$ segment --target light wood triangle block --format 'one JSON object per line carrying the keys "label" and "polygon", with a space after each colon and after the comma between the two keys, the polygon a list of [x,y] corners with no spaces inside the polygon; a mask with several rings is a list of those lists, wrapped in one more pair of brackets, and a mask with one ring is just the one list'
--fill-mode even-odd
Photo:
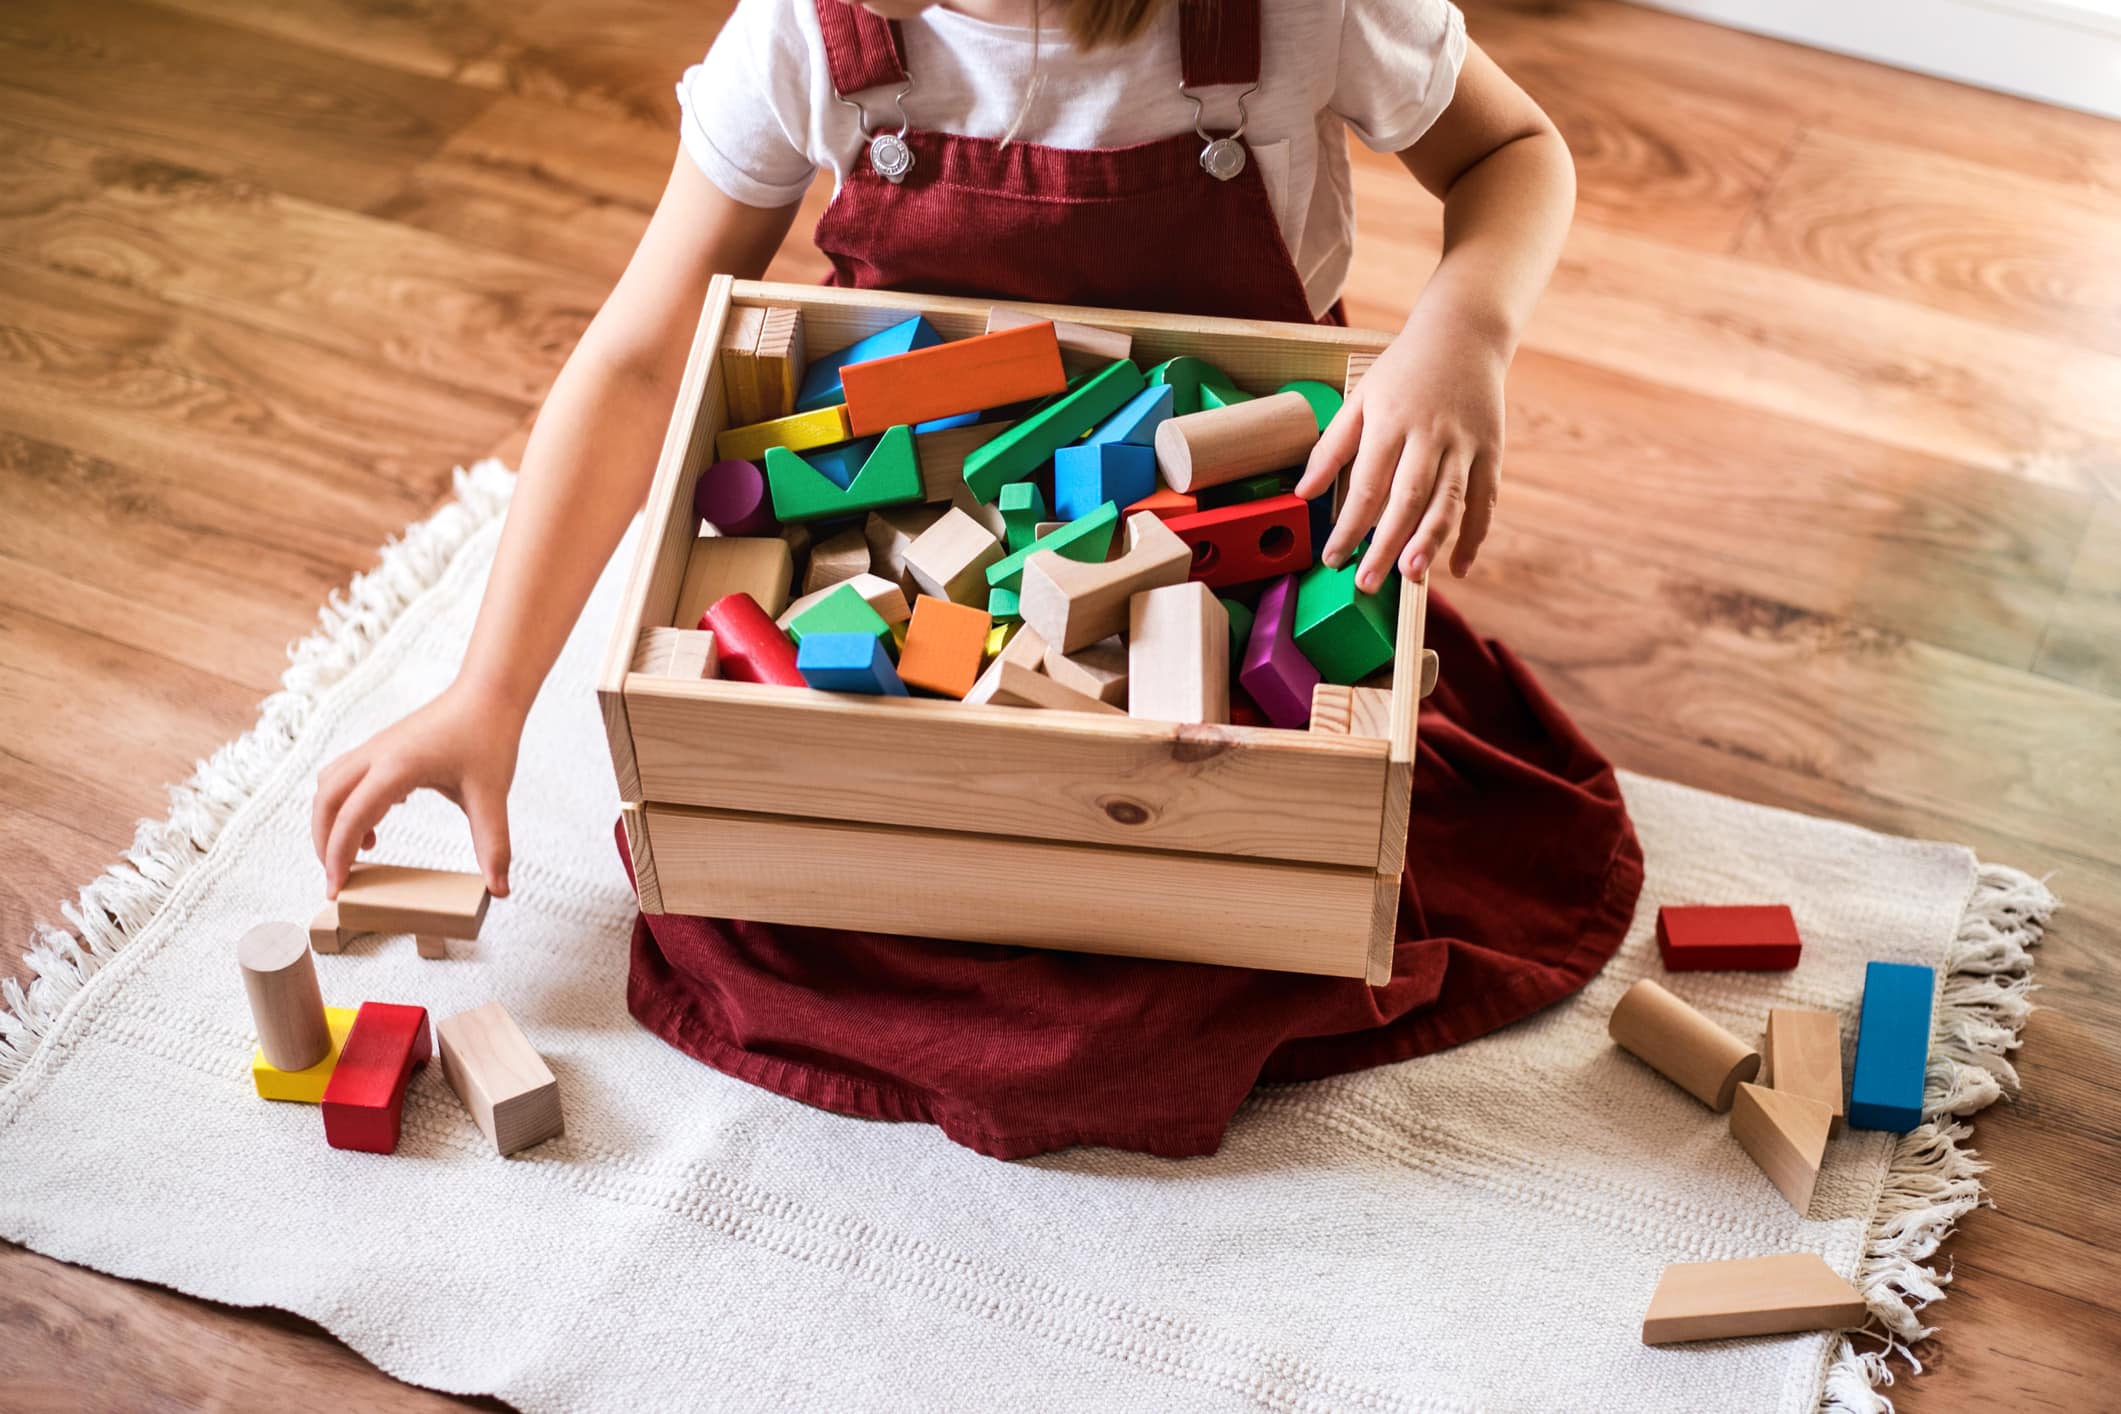
{"label": "light wood triangle block", "polygon": [[1738,1085],[1730,1114],[1730,1133],[1801,1216],[1808,1211],[1834,1118],[1825,1104],[1805,1096],[1743,1083]]}
{"label": "light wood triangle block", "polygon": [[1802,1252],[1715,1262],[1671,1264],[1662,1273],[1642,1326],[1642,1341],[1650,1345],[1860,1326],[1869,1318],[1863,1296],[1834,1272],[1816,1253]]}

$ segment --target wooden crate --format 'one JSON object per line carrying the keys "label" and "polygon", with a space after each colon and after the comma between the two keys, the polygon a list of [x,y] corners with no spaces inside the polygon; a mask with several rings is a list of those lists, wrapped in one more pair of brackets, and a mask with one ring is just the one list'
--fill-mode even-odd
{"label": "wooden crate", "polygon": [[[734,281],[722,277],[709,290],[647,506],[643,536],[598,682],[642,909],[1364,977],[1378,985],[1389,978],[1414,752],[1426,579],[1405,585],[1400,599],[1390,737],[1377,739],[1231,725],[1182,725],[921,699],[881,699],[728,681],[659,679],[629,672],[640,632],[670,623],[696,525],[693,488],[727,419],[716,355],[733,308],[800,306],[811,351],[828,352],[919,312],[949,339],[983,332],[992,301]],[[1023,304],[1035,314],[1129,331],[1142,367],[1182,353],[1207,358],[1253,392],[1305,377],[1342,387],[1350,357],[1382,349],[1386,336],[1341,329]],[[957,459],[980,438],[956,435]]]}

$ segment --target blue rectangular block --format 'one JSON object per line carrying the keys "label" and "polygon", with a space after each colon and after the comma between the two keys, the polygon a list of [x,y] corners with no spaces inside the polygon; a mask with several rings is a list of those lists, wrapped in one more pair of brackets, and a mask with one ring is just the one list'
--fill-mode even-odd
{"label": "blue rectangular block", "polygon": [[963,413],[916,423],[913,428],[916,434],[924,434],[973,425],[979,422],[983,414],[979,409]]}
{"label": "blue rectangular block", "polygon": [[1059,449],[1054,456],[1054,510],[1061,520],[1074,520],[1095,510],[1108,500],[1123,508],[1151,494],[1157,486],[1156,457],[1152,446],[1123,442],[1082,443]]}
{"label": "blue rectangular block", "polygon": [[1867,968],[1847,1122],[1851,1127],[1906,1133],[1921,1121],[1924,1082],[1931,1031],[1931,1010],[1935,981],[1931,967],[1872,961]]}
{"label": "blue rectangular block", "polygon": [[868,633],[825,633],[806,635],[797,649],[797,668],[808,685],[817,690],[874,695],[908,696],[907,690],[898,675],[881,638]]}
{"label": "blue rectangular block", "polygon": [[845,402],[840,370],[847,365],[901,354],[942,343],[942,337],[924,317],[915,316],[869,336],[842,350],[812,361],[807,368],[796,405],[797,411],[811,411]]}

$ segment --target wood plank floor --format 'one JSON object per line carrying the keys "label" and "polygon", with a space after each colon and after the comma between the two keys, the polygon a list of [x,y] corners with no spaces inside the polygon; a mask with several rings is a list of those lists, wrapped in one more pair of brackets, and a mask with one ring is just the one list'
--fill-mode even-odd
{"label": "wood plank floor", "polygon": [[[1600,0],[1472,4],[1470,30],[1550,108],[1577,152],[1583,197],[1569,251],[1515,370],[1500,528],[1460,603],[1519,651],[1622,764],[1731,794],[1971,845],[1987,858],[2048,874],[2068,905],[2042,950],[2040,1001],[2019,1062],[2026,1093],[1977,1122],[1995,1206],[1970,1216],[1944,1253],[1955,1275],[1923,1373],[1891,1391],[1901,1410],[2082,1410],[2110,1404],[2121,1336],[2121,787],[2121,126]],[[451,465],[517,447],[541,394],[631,248],[674,149],[673,79],[709,43],[727,0],[18,0],[0,9],[0,704],[0,975],[19,974],[15,944],[115,856],[194,760],[244,729],[319,602],[446,493]],[[0,1356],[11,1408],[283,1407],[297,1400],[395,1411],[451,1402],[389,1381],[306,1321],[218,1307],[0,1247]],[[1348,301],[1357,323],[1396,324],[1409,270],[1434,255],[1437,213],[1388,160],[1357,156],[1361,241]],[[775,273],[814,279],[821,262],[799,243]]]}

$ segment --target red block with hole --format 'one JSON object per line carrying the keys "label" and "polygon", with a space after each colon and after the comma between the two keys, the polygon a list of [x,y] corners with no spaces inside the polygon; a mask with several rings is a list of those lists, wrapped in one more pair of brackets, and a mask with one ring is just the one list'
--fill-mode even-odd
{"label": "red block with hole", "polygon": [[361,1004],[324,1093],[321,1106],[327,1142],[334,1148],[390,1154],[399,1141],[403,1102],[412,1071],[429,1059],[432,1045],[425,1007],[368,1002]]}
{"label": "red block with hole", "polygon": [[1655,934],[1666,971],[1721,970],[1790,970],[1799,964],[1802,944],[1790,908],[1780,904],[1739,906],[1664,906],[1659,909]]}
{"label": "red block with hole", "polygon": [[1295,573],[1313,563],[1308,503],[1292,493],[1167,519],[1168,528],[1191,547],[1194,556],[1189,578],[1212,588],[1245,583]]}

